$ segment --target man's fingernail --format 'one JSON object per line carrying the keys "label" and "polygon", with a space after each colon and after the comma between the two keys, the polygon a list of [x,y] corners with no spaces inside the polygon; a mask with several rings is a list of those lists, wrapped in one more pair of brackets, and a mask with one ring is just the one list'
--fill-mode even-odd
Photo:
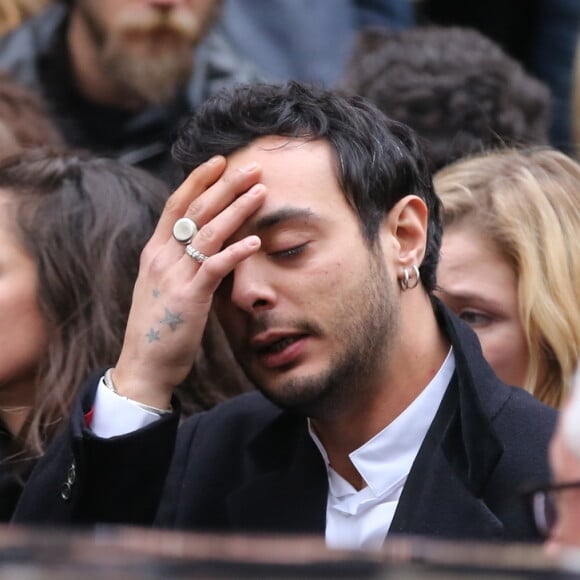
{"label": "man's fingernail", "polygon": [[251,248],[255,248],[260,246],[261,242],[260,238],[257,236],[251,236],[247,238],[245,244],[246,242],[247,247]]}
{"label": "man's fingernail", "polygon": [[251,196],[255,196],[259,195],[265,190],[265,186],[261,184],[255,184],[246,194],[246,195]]}

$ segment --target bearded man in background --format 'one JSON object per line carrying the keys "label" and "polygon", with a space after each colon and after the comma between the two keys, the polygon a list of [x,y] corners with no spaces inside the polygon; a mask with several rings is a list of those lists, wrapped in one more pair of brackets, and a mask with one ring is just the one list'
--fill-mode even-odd
{"label": "bearded man in background", "polygon": [[67,144],[140,166],[173,184],[180,178],[168,154],[170,142],[183,117],[224,86],[258,79],[252,67],[240,61],[213,25],[221,8],[222,0],[71,0],[50,6],[0,41],[0,68],[9,71],[21,82],[37,91],[44,99]]}

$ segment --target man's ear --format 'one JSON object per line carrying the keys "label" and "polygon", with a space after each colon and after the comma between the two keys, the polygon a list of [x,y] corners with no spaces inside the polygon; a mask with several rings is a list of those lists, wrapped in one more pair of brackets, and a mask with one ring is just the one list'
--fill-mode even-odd
{"label": "man's ear", "polygon": [[414,195],[408,195],[397,202],[387,215],[382,223],[380,232],[382,243],[388,242],[394,252],[394,261],[403,266],[421,265],[426,249],[428,218],[428,208],[422,199]]}

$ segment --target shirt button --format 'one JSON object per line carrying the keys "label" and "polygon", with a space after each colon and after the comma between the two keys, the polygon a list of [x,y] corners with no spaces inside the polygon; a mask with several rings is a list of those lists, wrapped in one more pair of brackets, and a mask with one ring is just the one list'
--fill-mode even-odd
{"label": "shirt button", "polygon": [[72,490],[71,485],[67,482],[62,485],[61,490],[61,496],[63,500],[67,501],[70,499]]}

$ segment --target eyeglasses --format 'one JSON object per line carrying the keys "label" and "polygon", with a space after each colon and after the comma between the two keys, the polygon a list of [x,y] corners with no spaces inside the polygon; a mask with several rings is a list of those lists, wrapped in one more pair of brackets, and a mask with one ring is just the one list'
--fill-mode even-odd
{"label": "eyeglasses", "polygon": [[535,524],[537,529],[540,534],[547,538],[554,527],[558,517],[557,498],[559,493],[572,489],[580,489],[580,481],[574,481],[570,482],[550,484],[529,488],[522,493],[529,503],[533,514]]}

